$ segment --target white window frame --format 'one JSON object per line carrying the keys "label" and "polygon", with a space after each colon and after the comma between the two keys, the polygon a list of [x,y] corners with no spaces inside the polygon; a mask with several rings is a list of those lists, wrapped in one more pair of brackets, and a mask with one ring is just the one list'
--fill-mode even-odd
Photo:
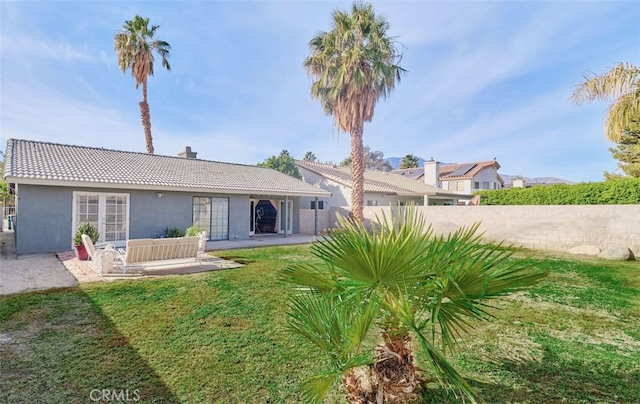
{"label": "white window frame", "polygon": [[[77,223],[77,200],[79,196],[98,196],[98,220],[97,227],[100,234],[99,242],[104,242],[106,241],[114,244],[119,247],[124,246],[129,238],[130,224],[130,194],[126,193],[96,192],[80,191],[73,191],[72,210],[72,233],[71,238],[73,238],[77,229],[82,223]],[[108,196],[122,197],[126,198],[126,235],[124,240],[105,240],[106,228],[106,200]]]}

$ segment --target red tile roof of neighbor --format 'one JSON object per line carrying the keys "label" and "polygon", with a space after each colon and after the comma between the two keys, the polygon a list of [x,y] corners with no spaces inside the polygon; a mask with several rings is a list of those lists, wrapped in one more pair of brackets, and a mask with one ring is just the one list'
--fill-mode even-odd
{"label": "red tile roof of neighbor", "polygon": [[[483,169],[494,166],[499,170],[500,166],[498,162],[494,160],[485,161],[469,163],[441,164],[439,168],[439,180],[460,179],[466,179],[471,178]],[[394,170],[393,173],[415,180],[422,180],[424,176],[424,167],[419,168],[403,169]],[[457,170],[465,171],[462,174],[452,175]],[[503,180],[498,173],[498,179],[504,184]]]}
{"label": "red tile roof of neighbor", "polygon": [[[497,170],[500,166],[498,162],[494,160],[488,160],[490,161],[485,161],[470,163],[464,163],[448,164],[440,165],[440,179],[444,179],[445,176],[446,179],[459,178],[459,179],[466,178],[471,178],[483,169],[494,166],[495,166]],[[456,175],[452,175],[456,170],[466,166],[470,168],[463,173]]]}

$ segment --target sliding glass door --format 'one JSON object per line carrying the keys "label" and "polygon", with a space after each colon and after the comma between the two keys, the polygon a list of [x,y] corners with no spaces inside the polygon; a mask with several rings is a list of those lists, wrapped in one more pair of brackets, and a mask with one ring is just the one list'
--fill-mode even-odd
{"label": "sliding glass door", "polygon": [[229,198],[198,197],[193,197],[193,223],[206,230],[210,240],[228,240],[229,236]]}

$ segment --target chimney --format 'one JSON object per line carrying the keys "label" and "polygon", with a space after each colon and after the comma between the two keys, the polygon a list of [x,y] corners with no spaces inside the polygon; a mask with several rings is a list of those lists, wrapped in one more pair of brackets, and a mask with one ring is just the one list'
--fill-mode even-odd
{"label": "chimney", "polygon": [[439,188],[441,184],[439,179],[440,173],[440,162],[436,161],[432,158],[429,160],[424,162],[424,180],[426,184],[434,186]]}
{"label": "chimney", "polygon": [[196,159],[197,153],[192,151],[190,146],[185,146],[185,150],[179,153],[178,156],[182,158],[192,159]]}
{"label": "chimney", "polygon": [[512,181],[512,187],[515,188],[524,188],[525,186],[525,180],[522,178],[514,178]]}

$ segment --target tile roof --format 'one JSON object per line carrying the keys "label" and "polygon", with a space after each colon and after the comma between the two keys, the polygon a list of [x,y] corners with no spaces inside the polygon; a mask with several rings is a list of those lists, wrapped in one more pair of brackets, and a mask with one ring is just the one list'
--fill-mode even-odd
{"label": "tile roof", "polygon": [[[448,192],[439,188],[389,172],[365,170],[364,177],[364,193],[376,193],[393,194],[403,196],[451,196],[460,197],[460,194]],[[348,187],[352,188],[351,175],[351,168],[347,167],[299,160],[295,162],[300,167],[306,169],[333,181]]]}
{"label": "tile roof", "polygon": [[402,169],[392,170],[392,173],[404,176],[404,177],[409,178],[413,180],[418,180],[423,178],[424,176],[424,167],[418,167],[420,168],[416,168]]}
{"label": "tile roof", "polygon": [[329,192],[269,168],[237,164],[105,149],[101,148],[67,145],[25,140],[9,139],[6,148],[4,175],[6,182],[65,185],[74,186],[107,186],[131,189],[142,188],[172,189],[204,192],[215,191],[237,194],[250,194],[302,196],[329,196]]}

